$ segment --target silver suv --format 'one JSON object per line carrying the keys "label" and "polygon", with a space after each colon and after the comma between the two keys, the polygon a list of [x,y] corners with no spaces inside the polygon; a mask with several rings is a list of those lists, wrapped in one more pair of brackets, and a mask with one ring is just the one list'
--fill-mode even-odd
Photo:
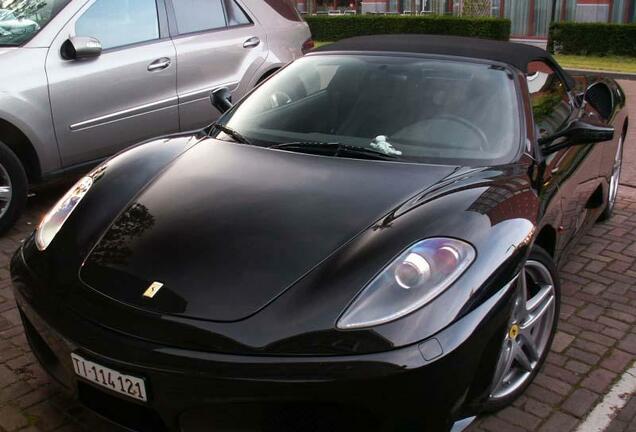
{"label": "silver suv", "polygon": [[220,87],[229,87],[234,97],[239,98],[283,65],[298,57],[313,46],[308,27],[298,14],[291,0],[0,0],[0,233],[9,228],[19,215],[25,203],[29,187],[84,170],[125,147],[152,137],[174,132],[198,129],[212,122],[219,114],[209,102],[210,91]]}

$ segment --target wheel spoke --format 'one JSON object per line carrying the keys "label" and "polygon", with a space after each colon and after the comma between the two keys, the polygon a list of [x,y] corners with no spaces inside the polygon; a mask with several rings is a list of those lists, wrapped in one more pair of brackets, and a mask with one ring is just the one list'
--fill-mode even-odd
{"label": "wheel spoke", "polygon": [[529,314],[531,314],[537,309],[541,307],[545,302],[549,301],[549,297],[552,297],[554,292],[554,287],[551,285],[543,285],[537,294],[527,301],[526,308]]}
{"label": "wheel spoke", "polygon": [[518,302],[517,306],[516,317],[515,317],[519,322],[527,318],[527,308],[526,306],[528,297],[527,276],[526,271],[524,267],[519,274],[518,278],[519,288],[520,293],[517,302]]}
{"label": "wheel spoke", "polygon": [[9,201],[11,197],[11,188],[8,186],[0,186],[0,201]]}
{"label": "wheel spoke", "polygon": [[520,326],[522,331],[530,331],[541,319],[550,308],[554,301],[554,296],[549,296],[546,301],[540,304],[535,313],[531,314],[527,320],[523,322],[521,326]]}
{"label": "wheel spoke", "polygon": [[519,335],[520,340],[524,347],[528,350],[528,354],[531,361],[537,361],[539,358],[539,354],[534,337],[530,333],[528,330],[521,330],[520,337]]}
{"label": "wheel spoke", "polygon": [[525,371],[530,372],[534,369],[532,363],[525,352],[522,348],[520,344],[515,344],[515,359],[519,364]]}
{"label": "wheel spoke", "polygon": [[514,345],[510,339],[506,338],[503,351],[498,361],[496,369],[496,373],[493,382],[498,383],[498,384],[495,388],[495,392],[498,386],[503,383],[504,379],[509,372],[512,366],[514,359]]}

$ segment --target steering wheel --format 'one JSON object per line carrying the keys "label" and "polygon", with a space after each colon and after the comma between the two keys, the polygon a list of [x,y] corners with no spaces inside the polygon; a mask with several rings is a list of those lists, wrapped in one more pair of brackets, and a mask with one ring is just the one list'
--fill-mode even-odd
{"label": "steering wheel", "polygon": [[475,133],[480,139],[479,147],[481,151],[485,151],[486,147],[488,147],[489,143],[488,139],[483,130],[473,123],[466,119],[452,114],[442,114],[433,118],[435,119],[442,119],[458,123]]}
{"label": "steering wheel", "polygon": [[279,106],[288,104],[288,103],[292,102],[292,98],[286,93],[282,91],[275,91],[270,97],[272,108],[275,108]]}

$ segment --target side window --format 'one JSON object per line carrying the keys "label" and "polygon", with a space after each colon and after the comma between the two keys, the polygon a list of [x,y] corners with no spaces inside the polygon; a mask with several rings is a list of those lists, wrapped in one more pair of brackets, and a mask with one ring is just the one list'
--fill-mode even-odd
{"label": "side window", "polygon": [[245,13],[240,7],[234,0],[224,0],[226,9],[227,19],[228,26],[235,26],[239,25],[250,24],[251,22]]}
{"label": "side window", "polygon": [[128,45],[136,43],[159,39],[159,28],[156,0],[96,0],[75,23],[75,31],[77,36],[85,36],[97,38],[105,49]]}
{"label": "side window", "polygon": [[547,64],[541,61],[533,61],[528,66],[528,73],[527,80],[535,123],[538,129],[539,137],[548,136],[558,131],[564,124],[570,116],[572,108],[570,105],[566,86],[555,71]]}
{"label": "side window", "polygon": [[266,88],[270,94],[271,104],[271,108],[294,102],[313,95],[326,89],[333,79],[339,66],[325,64],[316,66],[318,67],[305,68],[302,73],[290,79],[283,81],[276,81],[276,85],[271,85]]}
{"label": "side window", "polygon": [[180,34],[184,34],[226,27],[225,17],[222,2],[222,0],[174,0],[173,2],[178,30]]}

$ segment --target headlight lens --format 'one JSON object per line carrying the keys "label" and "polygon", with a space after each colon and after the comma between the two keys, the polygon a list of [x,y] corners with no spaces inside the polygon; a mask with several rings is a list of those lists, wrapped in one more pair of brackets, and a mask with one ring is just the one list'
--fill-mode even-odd
{"label": "headlight lens", "polygon": [[338,328],[347,329],[369,327],[395,320],[423,306],[435,298],[458,278],[476,258],[475,249],[469,244],[460,240],[448,238],[431,238],[419,242],[407,249],[371,281],[348,308],[338,322]]}
{"label": "headlight lens", "polygon": [[77,205],[89,190],[93,183],[93,178],[87,175],[77,182],[51,209],[44,217],[36,230],[35,241],[38,249],[42,251],[47,248],[56,235]]}

